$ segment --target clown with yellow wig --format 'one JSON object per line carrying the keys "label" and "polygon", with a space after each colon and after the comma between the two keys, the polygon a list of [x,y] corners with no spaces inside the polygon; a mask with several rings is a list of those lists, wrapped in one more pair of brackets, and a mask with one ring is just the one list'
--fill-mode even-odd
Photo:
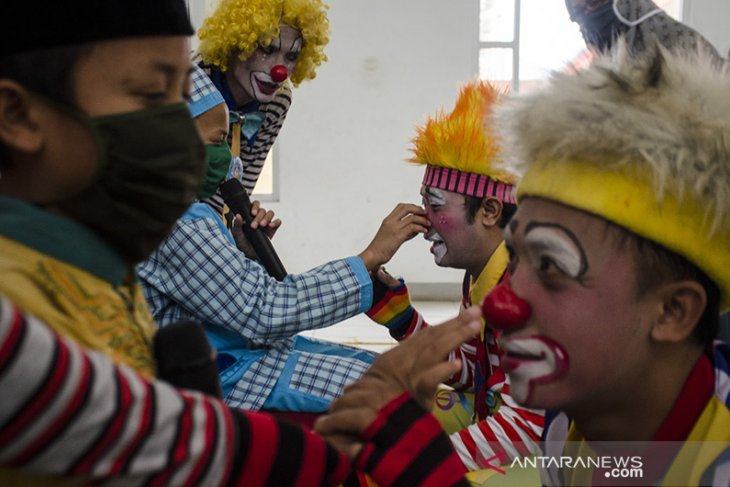
{"label": "clown with yellow wig", "polygon": [[[506,276],[509,256],[502,237],[503,229],[515,210],[514,175],[495,167],[501,156],[499,141],[494,134],[489,121],[492,109],[503,96],[498,89],[486,82],[471,82],[464,86],[451,113],[439,113],[417,129],[411,162],[426,166],[420,193],[431,225],[425,237],[430,243],[436,265],[464,270],[462,307],[480,304],[489,291]],[[509,455],[491,460],[496,467],[512,458],[536,451],[543,424],[543,413],[519,407],[510,396],[509,384],[500,364],[501,351],[497,345],[498,333],[485,322],[481,335],[452,352],[451,360],[460,359],[463,367],[447,383],[455,389],[438,392],[434,412],[451,435],[452,442],[465,466],[470,470],[483,470],[485,461],[506,451]],[[388,327],[391,335],[400,341],[429,326],[411,305],[405,284],[380,270],[378,275],[384,295],[368,314],[375,321]]]}
{"label": "clown with yellow wig", "polygon": [[[243,165],[242,183],[249,193],[253,190],[269,152],[283,124],[292,100],[291,85],[298,86],[301,82],[315,77],[317,67],[328,58],[323,51],[329,40],[329,22],[326,14],[327,6],[320,0],[220,0],[214,12],[204,20],[198,34],[200,41],[197,53],[200,63],[222,95],[231,114],[231,132],[229,138],[234,155],[241,158]],[[207,201],[219,210],[224,209],[222,200],[218,194]]]}

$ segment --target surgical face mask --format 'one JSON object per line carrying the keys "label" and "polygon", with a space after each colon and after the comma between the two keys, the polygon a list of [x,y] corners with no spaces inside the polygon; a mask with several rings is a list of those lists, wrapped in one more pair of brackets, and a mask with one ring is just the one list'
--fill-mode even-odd
{"label": "surgical face mask", "polygon": [[630,27],[615,16],[613,1],[608,3],[591,11],[579,13],[575,13],[573,18],[579,23],[585,42],[589,45],[603,51],[610,49],[618,36],[626,32]]}
{"label": "surgical face mask", "polygon": [[185,104],[181,103],[126,113],[91,118],[83,114],[76,114],[92,131],[96,139],[99,156],[99,169],[95,181],[78,195],[55,205],[67,215],[98,233],[131,265],[147,258],[169,233],[176,220],[182,215],[196,197],[202,185],[206,166],[205,150]]}
{"label": "surgical face mask", "polygon": [[206,145],[207,159],[207,169],[204,184],[198,196],[199,199],[207,198],[213,195],[221,184],[225,180],[229,170],[233,156],[228,144],[225,141],[218,144],[212,144]]}

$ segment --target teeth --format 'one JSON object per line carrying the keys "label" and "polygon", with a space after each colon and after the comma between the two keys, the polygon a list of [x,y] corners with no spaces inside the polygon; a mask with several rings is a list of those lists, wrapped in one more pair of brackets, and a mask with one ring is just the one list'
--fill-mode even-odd
{"label": "teeth", "polygon": [[544,356],[544,352],[539,350],[531,350],[535,347],[527,347],[523,345],[527,345],[526,344],[515,341],[504,343],[504,348],[509,354],[523,357],[540,358]]}

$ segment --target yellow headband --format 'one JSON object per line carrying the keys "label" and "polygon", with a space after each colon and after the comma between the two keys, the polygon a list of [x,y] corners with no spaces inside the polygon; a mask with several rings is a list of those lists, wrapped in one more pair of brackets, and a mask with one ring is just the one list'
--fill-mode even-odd
{"label": "yellow headband", "polygon": [[604,218],[642,237],[660,244],[670,250],[683,256],[703,270],[719,287],[721,294],[721,308],[726,311],[730,306],[730,230],[725,226],[714,230],[705,208],[690,197],[686,197],[680,201],[674,194],[665,193],[662,200],[658,201],[657,192],[646,171],[642,174],[637,167],[627,165],[623,171],[608,169],[604,166],[567,161],[561,161],[557,163],[535,162],[527,170],[517,188],[518,202],[527,197],[543,197]]}

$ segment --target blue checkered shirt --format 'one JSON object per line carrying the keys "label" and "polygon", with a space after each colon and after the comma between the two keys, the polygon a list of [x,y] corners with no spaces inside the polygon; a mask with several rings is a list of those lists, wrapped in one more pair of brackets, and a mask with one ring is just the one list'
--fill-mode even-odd
{"label": "blue checkered shirt", "polygon": [[[213,324],[238,334],[250,343],[252,349],[262,349],[266,352],[248,368],[225,400],[229,405],[258,411],[271,392],[291,351],[295,335],[300,332],[329,326],[367,310],[372,305],[372,283],[360,258],[354,257],[330,262],[298,275],[289,275],[281,283],[270,276],[260,264],[247,258],[238,250],[220,218],[207,204],[196,203],[176,224],[172,232],[150,258],[138,266],[137,271],[146,297],[157,323],[162,326],[181,320],[190,319]],[[293,381],[300,383],[305,390],[331,400],[341,395],[344,386],[360,377],[370,364],[341,358],[302,354]]]}

